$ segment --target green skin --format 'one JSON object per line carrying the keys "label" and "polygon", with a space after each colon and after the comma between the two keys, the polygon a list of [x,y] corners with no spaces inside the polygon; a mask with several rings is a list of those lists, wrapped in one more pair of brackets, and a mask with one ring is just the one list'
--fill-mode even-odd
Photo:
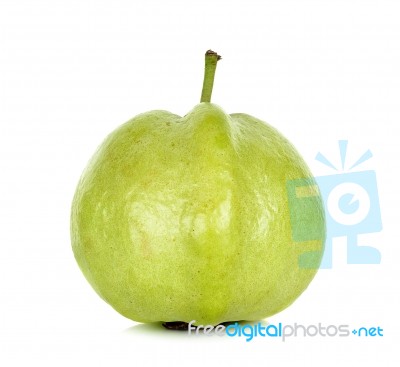
{"label": "green skin", "polygon": [[[152,111],[136,116],[109,135],[93,157],[81,178],[73,201],[71,223],[72,247],[77,261],[86,278],[101,297],[124,316],[139,322],[180,321],[214,325],[228,321],[261,319],[279,312],[291,304],[306,288],[314,276],[321,259],[325,232],[325,223],[322,203],[319,196],[307,201],[308,221],[312,221],[319,234],[319,240],[297,243],[293,242],[287,190],[287,180],[313,177],[304,161],[295,149],[276,129],[253,117],[241,113],[229,115],[216,105],[208,102],[202,102],[183,118],[166,111]],[[318,251],[313,266],[307,269],[299,266],[299,257],[305,251]]]}

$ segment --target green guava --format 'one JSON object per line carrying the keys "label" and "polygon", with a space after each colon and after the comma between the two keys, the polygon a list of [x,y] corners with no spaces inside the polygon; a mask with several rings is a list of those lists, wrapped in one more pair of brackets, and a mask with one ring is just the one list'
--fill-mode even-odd
{"label": "green guava", "polygon": [[[118,128],[107,137],[89,163],[80,180],[72,204],[71,226],[72,248],[80,269],[98,294],[122,315],[139,322],[177,322],[213,325],[229,321],[262,319],[286,308],[304,291],[316,273],[322,257],[325,235],[325,223],[323,206],[318,189],[305,162],[289,141],[274,128],[259,119],[242,113],[228,114],[210,101],[216,65],[220,57],[212,51],[207,51],[202,101],[183,117],[161,110],[140,114]],[[305,179],[314,192],[303,200],[305,190],[299,190],[299,198],[288,195],[288,184]],[[293,230],[313,233],[313,238],[295,242]],[[298,260],[308,254],[313,254],[303,264]],[[291,201],[296,200],[297,210],[291,210]]]}

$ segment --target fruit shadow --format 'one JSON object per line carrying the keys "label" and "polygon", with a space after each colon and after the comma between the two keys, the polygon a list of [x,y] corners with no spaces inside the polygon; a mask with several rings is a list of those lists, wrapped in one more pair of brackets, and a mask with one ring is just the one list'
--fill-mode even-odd
{"label": "fruit shadow", "polygon": [[[186,338],[189,336],[195,338],[209,338],[212,336],[217,337],[215,334],[207,335],[202,332],[202,329],[197,333],[194,331],[189,335],[187,330],[175,330],[167,329],[163,326],[161,322],[156,322],[152,323],[140,323],[132,326],[122,331],[125,334],[142,336],[146,335],[155,336],[159,336],[171,338]],[[268,320],[244,321],[238,321],[237,323],[242,326],[247,325],[256,325],[259,323],[264,327],[268,325]],[[231,324],[235,324],[235,320],[234,322],[226,322],[221,324],[226,327]],[[222,336],[218,336],[218,338],[224,338],[228,336],[223,335]]]}
{"label": "fruit shadow", "polygon": [[163,327],[161,322],[156,322],[152,323],[139,323],[132,326],[124,330],[123,333],[128,334],[144,335],[145,334],[157,335],[176,334],[176,335],[183,334],[182,331],[168,330]]}

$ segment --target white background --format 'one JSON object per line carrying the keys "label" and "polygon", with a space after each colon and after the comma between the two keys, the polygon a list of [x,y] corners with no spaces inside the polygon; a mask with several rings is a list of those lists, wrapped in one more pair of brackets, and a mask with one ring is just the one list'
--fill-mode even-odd
{"label": "white background", "polygon": [[[398,366],[399,300],[399,205],[398,144],[400,72],[400,5],[398,1],[250,0],[154,1],[2,0],[0,4],[0,273],[0,360],[4,366],[31,365],[51,366],[90,365],[212,365],[326,365]],[[307,290],[290,308],[268,320],[272,323],[337,324],[384,327],[384,338],[293,338],[284,343],[278,340],[257,338],[248,344],[241,338],[216,337],[190,337],[135,323],[119,315],[95,294],[76,265],[69,243],[69,210],[77,181],[87,161],[103,138],[120,124],[137,114],[152,109],[164,109],[183,115],[199,101],[203,69],[203,54],[209,47],[224,56],[218,67],[213,100],[228,112],[245,112],[265,120],[275,126],[293,142],[317,175],[333,173],[313,159],[319,150],[338,164],[337,139],[349,139],[349,158],[352,162],[368,148],[375,155],[359,169],[376,169],[382,210],[383,232],[362,236],[362,244],[376,246],[382,253],[381,265],[347,265],[345,237],[335,242],[333,269],[321,271]]]}

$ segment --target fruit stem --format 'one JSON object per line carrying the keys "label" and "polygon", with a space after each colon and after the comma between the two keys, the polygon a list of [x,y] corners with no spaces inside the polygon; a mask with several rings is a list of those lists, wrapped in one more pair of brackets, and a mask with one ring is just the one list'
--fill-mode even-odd
{"label": "fruit stem", "polygon": [[210,102],[213,88],[215,74],[217,63],[222,57],[212,50],[208,50],[205,55],[205,67],[203,85],[202,93],[200,102]]}

